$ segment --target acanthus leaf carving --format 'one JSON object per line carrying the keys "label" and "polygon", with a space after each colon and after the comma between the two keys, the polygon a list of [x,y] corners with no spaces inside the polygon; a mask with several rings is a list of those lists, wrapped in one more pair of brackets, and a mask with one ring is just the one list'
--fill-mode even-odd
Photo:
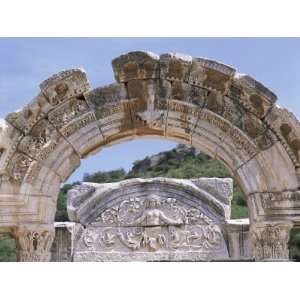
{"label": "acanthus leaf carving", "polygon": [[54,225],[24,225],[18,227],[15,232],[16,239],[17,253],[18,261],[24,261],[22,262],[31,261],[50,261],[50,257],[51,255],[50,251],[55,234]]}
{"label": "acanthus leaf carving", "polygon": [[255,259],[258,261],[275,260],[288,260],[289,256],[288,244],[289,238],[290,229],[292,228],[292,224],[288,222],[286,223],[278,223],[256,224],[252,226],[251,230],[254,252]]}

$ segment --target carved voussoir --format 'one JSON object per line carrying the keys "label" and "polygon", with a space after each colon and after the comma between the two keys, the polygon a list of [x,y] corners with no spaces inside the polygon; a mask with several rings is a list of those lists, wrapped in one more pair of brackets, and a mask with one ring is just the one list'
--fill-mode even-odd
{"label": "carved voussoir", "polygon": [[285,148],[291,159],[296,167],[300,167],[300,124],[299,122],[292,112],[290,112],[286,109],[281,108],[277,106],[274,106],[266,118],[266,121],[279,138]]}
{"label": "carved voussoir", "polygon": [[149,52],[145,52],[138,51],[134,52],[130,52],[126,54],[120,56],[116,58],[112,61],[112,64],[116,80],[119,82],[127,82],[134,79],[155,79],[159,77],[159,56]]}
{"label": "carved voussoir", "polygon": [[72,69],[70,70],[66,70],[54,75],[40,84],[40,87],[43,93],[47,98],[49,102],[53,107],[64,101],[68,99],[81,96],[90,89],[90,86],[85,73],[82,69]]}
{"label": "carved voussoir", "polygon": [[18,143],[22,139],[23,135],[21,132],[4,120],[0,118],[0,175],[5,174],[7,173],[6,168],[11,158],[16,151]]}
{"label": "carved voussoir", "polygon": [[228,87],[235,73],[235,69],[229,66],[211,60],[200,58],[194,58],[191,70],[190,69],[189,82],[192,84],[199,85],[208,89],[221,92],[221,93],[225,93],[228,89]]}
{"label": "carved voussoir", "polygon": [[46,114],[50,109],[50,107],[45,98],[42,94],[40,94],[35,98],[26,106],[21,110],[11,113],[6,117],[6,121],[14,127],[21,131],[23,134],[27,134],[31,129],[40,119],[44,118]]}
{"label": "carved voussoir", "polygon": [[59,135],[55,128],[45,119],[41,119],[31,130],[20,142],[18,146],[18,150],[31,157],[35,159],[43,160],[46,159],[45,152],[49,152],[48,148],[53,151],[58,142],[57,142]]}
{"label": "carved voussoir", "polygon": [[86,101],[93,107],[97,108],[98,107],[102,107],[106,105],[115,104],[119,102],[128,98],[127,93],[127,91],[124,84],[120,83],[121,84],[115,83],[110,85],[102,87],[97,88],[90,91],[85,94]]}
{"label": "carved voussoir", "polygon": [[240,95],[240,100],[246,109],[250,111],[260,118],[265,117],[271,108],[277,100],[277,96],[271,91],[262,84],[251,77],[247,75],[241,74],[237,74],[234,78],[234,84],[242,90],[241,97]]}
{"label": "carved voussoir", "polygon": [[19,153],[15,153],[8,164],[6,169],[10,179],[13,183],[21,184],[24,179],[24,178],[29,167],[33,161],[33,159],[28,156],[18,152]]}
{"label": "carved voussoir", "polygon": [[57,128],[62,128],[73,121],[74,120],[78,118],[82,115],[90,111],[90,109],[87,103],[84,99],[71,98],[63,103],[63,104],[51,111],[48,116],[49,121]]}
{"label": "carved voussoir", "polygon": [[187,81],[188,81],[190,69],[192,64],[192,57],[188,55],[179,54],[177,53],[169,53],[165,54],[160,55],[160,78],[172,81],[176,80]]}

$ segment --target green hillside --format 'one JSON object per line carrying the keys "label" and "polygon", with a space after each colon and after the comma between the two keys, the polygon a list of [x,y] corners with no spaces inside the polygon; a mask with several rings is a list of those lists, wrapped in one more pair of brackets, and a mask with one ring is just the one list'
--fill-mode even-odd
{"label": "green hillside", "polygon": [[[105,172],[100,171],[92,174],[85,174],[83,180],[84,181],[100,183],[113,182],[125,179],[138,177],[143,178],[158,177],[181,178],[212,177],[218,177],[222,178],[231,176],[221,163],[204,154],[197,152],[194,148],[190,148],[183,145],[178,145],[177,147],[169,151],[162,152],[134,163],[132,169],[127,173],[122,169]],[[231,218],[235,219],[248,217],[248,211],[246,203],[240,190],[234,182],[234,189]],[[66,184],[61,190],[59,195],[56,218],[56,221],[67,221],[66,204],[66,195],[68,190],[72,188],[73,184]]]}

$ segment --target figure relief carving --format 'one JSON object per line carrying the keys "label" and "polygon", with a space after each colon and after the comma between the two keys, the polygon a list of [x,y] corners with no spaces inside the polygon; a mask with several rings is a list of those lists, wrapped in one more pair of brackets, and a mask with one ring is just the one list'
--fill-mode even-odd
{"label": "figure relief carving", "polygon": [[155,195],[150,195],[144,200],[136,198],[122,201],[119,205],[110,208],[101,213],[85,230],[82,236],[83,245],[88,249],[93,249],[99,251],[117,251],[117,249],[124,251],[151,252],[183,250],[194,251],[202,251],[219,250],[225,245],[223,236],[220,227],[198,209],[192,208],[186,208],[178,204],[177,200],[172,198],[163,199]]}
{"label": "figure relief carving", "polygon": [[[160,198],[155,195],[151,195],[146,201],[145,208],[141,216],[129,223],[126,224],[132,226],[143,226],[144,230],[140,233],[141,237],[140,246],[147,248],[151,251],[155,251],[163,247],[166,243],[166,237],[162,233],[160,225],[162,224],[173,225],[178,225],[183,223],[183,220],[179,218],[177,219],[166,216],[164,212],[159,208],[161,204]],[[126,241],[133,240],[132,239],[127,232],[127,239],[121,234],[120,235],[122,242]],[[135,250],[136,250],[140,247],[134,246]]]}

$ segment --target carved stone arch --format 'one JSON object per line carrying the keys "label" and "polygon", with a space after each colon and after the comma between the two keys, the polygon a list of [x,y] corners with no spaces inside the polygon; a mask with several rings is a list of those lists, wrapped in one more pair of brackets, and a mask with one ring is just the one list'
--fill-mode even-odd
{"label": "carved stone arch", "polygon": [[5,227],[17,226],[21,224],[51,224],[54,219],[57,195],[61,183],[65,181],[80,164],[80,160],[99,151],[104,147],[127,140],[139,137],[158,137],[192,145],[224,163],[241,187],[247,199],[252,227],[269,222],[299,222],[300,216],[299,204],[300,146],[300,125],[294,115],[276,104],[277,96],[267,88],[249,76],[237,73],[235,69],[215,61],[171,53],[159,55],[138,51],[122,55],[112,61],[115,77],[117,82],[107,86],[91,89],[85,73],[82,69],[72,69],[54,75],[40,84],[41,92],[24,108],[7,116],[0,124],[0,226]]}

